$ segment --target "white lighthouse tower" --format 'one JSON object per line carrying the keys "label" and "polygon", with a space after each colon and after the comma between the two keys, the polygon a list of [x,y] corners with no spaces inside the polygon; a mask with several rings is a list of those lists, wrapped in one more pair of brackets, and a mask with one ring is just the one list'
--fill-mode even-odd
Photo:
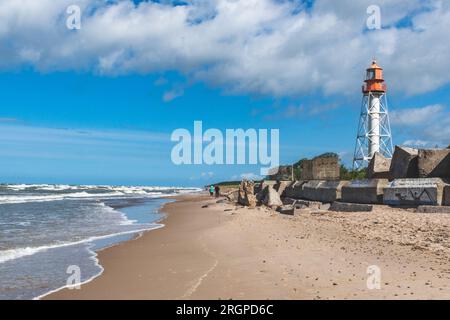
{"label": "white lighthouse tower", "polygon": [[383,69],[373,60],[371,66],[367,69],[365,83],[362,88],[363,96],[355,149],[353,161],[353,169],[360,169],[366,166],[377,151],[387,158],[392,158],[393,149],[386,94],[387,88],[383,78]]}

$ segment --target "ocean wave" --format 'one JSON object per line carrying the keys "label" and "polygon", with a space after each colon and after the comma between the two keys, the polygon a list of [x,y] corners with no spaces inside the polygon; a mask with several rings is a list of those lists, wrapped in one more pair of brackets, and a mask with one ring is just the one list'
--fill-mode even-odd
{"label": "ocean wave", "polygon": [[119,196],[123,196],[124,194],[119,192],[107,193],[99,193],[95,194],[84,192],[79,192],[75,193],[58,194],[46,195],[23,195],[15,196],[17,195],[7,196],[0,196],[0,204],[12,204],[34,202],[39,202],[54,201],[70,199],[75,199],[98,198],[100,197],[105,198]]}
{"label": "ocean wave", "polygon": [[93,242],[97,240],[106,239],[117,236],[129,234],[133,234],[156,229],[160,228],[164,226],[163,224],[152,224],[152,226],[145,228],[120,232],[115,233],[106,235],[98,236],[93,236],[82,240],[49,245],[45,245],[37,247],[28,247],[11,249],[0,251],[0,263],[4,263],[8,261],[17,259],[28,256],[33,255],[37,253],[42,252],[53,249],[89,243]]}
{"label": "ocean wave", "polygon": [[47,191],[54,191],[77,190],[110,190],[126,192],[152,192],[157,191],[161,192],[173,190],[200,190],[199,188],[193,187],[179,187],[171,186],[173,187],[153,186],[120,186],[98,185],[78,185],[56,184],[2,184],[0,188],[4,188],[18,191],[23,190],[29,189]]}

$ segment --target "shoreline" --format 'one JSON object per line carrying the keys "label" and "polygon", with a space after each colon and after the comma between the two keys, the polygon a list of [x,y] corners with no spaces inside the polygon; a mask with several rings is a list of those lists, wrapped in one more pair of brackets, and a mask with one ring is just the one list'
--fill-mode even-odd
{"label": "shoreline", "polygon": [[[450,277],[447,266],[450,253],[447,234],[440,247],[432,245],[442,236],[444,230],[450,230],[450,215],[423,215],[381,207],[373,213],[338,213],[305,211],[295,216],[282,216],[266,208],[250,209],[219,201],[206,195],[199,194],[189,196],[183,195],[176,197],[176,201],[164,205],[163,209],[167,215],[164,228],[145,232],[138,238],[123,242],[98,253],[98,258],[104,269],[103,273],[77,290],[64,289],[48,295],[43,299],[117,299],[253,299],[439,299],[450,298]],[[381,268],[381,289],[373,290],[367,287],[369,266]],[[397,238],[400,228],[405,231]],[[440,230],[434,231],[437,225],[441,226]]]}
{"label": "shoreline", "polygon": [[[90,239],[83,240],[78,243],[72,243],[66,246],[70,246],[84,243],[88,243],[92,244],[85,249],[93,255],[89,258],[94,261],[95,266],[101,270],[97,274],[92,276],[79,284],[79,286],[87,284],[103,274],[104,268],[101,264],[98,258],[99,253],[122,243],[135,240],[141,237],[144,233],[165,227],[165,225],[161,222],[166,219],[167,215],[163,210],[165,205],[176,200],[177,195],[173,195],[171,196],[164,196],[157,199],[168,200],[159,206],[156,210],[163,217],[151,223],[155,226],[152,228],[129,231],[103,236],[99,236],[94,239],[88,238]],[[125,235],[135,235],[130,239],[116,242],[96,250],[91,248],[95,246],[95,241],[118,237]],[[41,300],[50,295],[65,289],[72,290],[69,285],[65,285],[49,291],[33,298],[30,300]],[[115,207],[111,208],[120,210],[123,206]],[[130,205],[124,207],[133,207],[133,203],[130,201]]]}
{"label": "shoreline", "polygon": [[[99,273],[80,283],[80,286],[88,283],[92,281],[96,278],[100,276],[104,271],[104,267],[100,263],[98,258],[98,254],[102,251],[113,247],[121,243],[135,240],[142,236],[145,232],[149,232],[156,229],[163,228],[165,225],[161,223],[155,223],[155,227],[150,229],[145,229],[133,231],[98,237],[100,238],[93,240],[84,240],[80,243],[91,243],[91,245],[85,249],[92,254],[91,259],[94,260],[95,265],[101,269]],[[94,242],[98,240],[106,239],[124,235],[129,235],[137,234],[134,237],[128,240],[122,241],[117,242],[105,247],[96,250],[90,248],[94,246]],[[55,289],[51,290],[30,300],[40,300],[45,297],[52,294],[64,289],[69,289],[70,287],[69,285],[65,285]],[[77,245],[75,244],[70,244],[68,246]],[[163,220],[163,218],[157,221]]]}

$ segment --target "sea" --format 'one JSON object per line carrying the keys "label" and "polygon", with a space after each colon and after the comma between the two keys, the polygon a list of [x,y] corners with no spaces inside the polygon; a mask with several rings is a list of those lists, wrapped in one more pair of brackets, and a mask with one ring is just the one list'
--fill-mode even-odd
{"label": "sea", "polygon": [[0,184],[0,299],[38,299],[49,293],[68,286],[72,287],[78,283],[86,283],[104,272],[97,258],[97,251],[137,237],[145,231],[163,227],[164,213],[159,210],[173,196],[185,193],[193,193],[201,190],[196,188],[163,187],[153,186],[113,186],[30,184]]}

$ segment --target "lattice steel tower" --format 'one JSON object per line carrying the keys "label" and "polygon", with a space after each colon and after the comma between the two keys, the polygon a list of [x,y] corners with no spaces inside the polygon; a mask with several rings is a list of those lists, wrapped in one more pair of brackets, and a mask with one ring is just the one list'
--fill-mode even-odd
{"label": "lattice steel tower", "polygon": [[367,69],[365,83],[362,88],[363,97],[362,101],[361,110],[353,161],[353,169],[359,169],[366,166],[376,152],[380,153],[387,158],[392,158],[393,148],[391,132],[388,111],[388,107],[386,95],[387,88],[383,78],[383,69],[377,65],[374,59],[371,66]]}

